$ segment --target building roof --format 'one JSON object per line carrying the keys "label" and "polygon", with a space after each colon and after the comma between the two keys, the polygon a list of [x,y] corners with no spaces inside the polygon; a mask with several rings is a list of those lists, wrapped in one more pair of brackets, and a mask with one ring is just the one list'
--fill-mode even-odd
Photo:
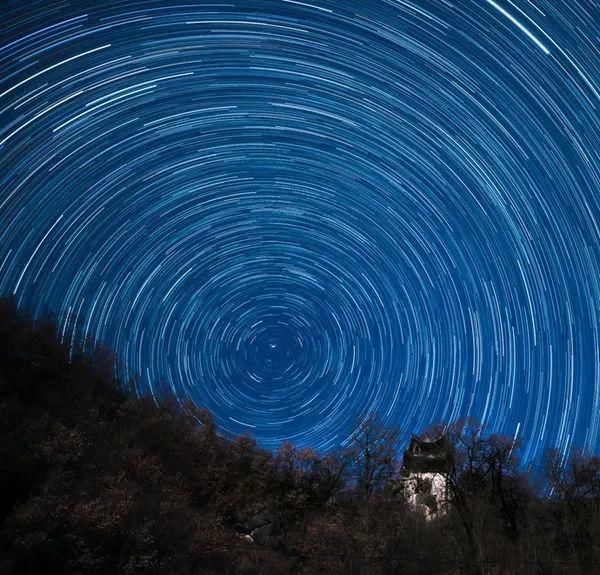
{"label": "building roof", "polygon": [[444,473],[449,471],[452,462],[450,446],[446,436],[440,436],[436,438],[419,437],[412,435],[408,449],[404,451],[403,464],[403,472],[405,476],[411,473]]}

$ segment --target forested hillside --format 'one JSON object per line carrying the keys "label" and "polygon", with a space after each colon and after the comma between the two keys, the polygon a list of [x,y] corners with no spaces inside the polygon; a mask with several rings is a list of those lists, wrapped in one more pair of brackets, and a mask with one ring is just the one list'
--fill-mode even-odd
{"label": "forested hillside", "polygon": [[349,448],[324,454],[286,444],[274,453],[261,450],[250,436],[221,438],[209,413],[190,404],[169,401],[158,407],[150,398],[137,398],[114,377],[113,360],[102,348],[90,353],[64,346],[52,322],[34,322],[18,312],[11,300],[2,300],[0,310],[0,572],[17,575],[42,573],[129,574],[173,573],[306,574],[461,574],[600,574],[600,458],[574,453],[565,463],[557,453],[549,453],[533,476],[524,472],[518,461],[519,446],[506,438],[485,434],[472,420],[439,427],[435,432],[447,434],[449,443],[448,502],[431,520],[405,502],[397,431],[382,427],[375,415],[365,418]]}

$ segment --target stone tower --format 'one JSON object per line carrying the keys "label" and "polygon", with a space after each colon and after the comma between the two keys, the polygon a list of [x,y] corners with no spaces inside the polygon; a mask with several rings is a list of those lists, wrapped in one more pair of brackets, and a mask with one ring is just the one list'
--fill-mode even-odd
{"label": "stone tower", "polygon": [[427,519],[443,513],[448,499],[447,486],[447,475],[451,467],[451,452],[447,438],[443,435],[436,438],[419,437],[412,435],[408,449],[404,451],[402,470],[402,483],[404,495],[409,504],[425,513]]}

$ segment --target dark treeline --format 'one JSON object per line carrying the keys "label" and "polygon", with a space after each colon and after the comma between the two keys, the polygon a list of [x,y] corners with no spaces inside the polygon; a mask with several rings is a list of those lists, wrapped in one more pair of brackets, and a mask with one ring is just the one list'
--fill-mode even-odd
{"label": "dark treeline", "polygon": [[18,313],[12,301],[2,300],[0,307],[0,573],[10,574],[58,573],[305,574],[600,574],[600,458],[575,453],[565,464],[556,453],[549,453],[534,480],[518,464],[519,447],[506,438],[485,434],[471,421],[444,427],[448,445],[447,502],[436,512],[437,503],[424,497],[422,502],[435,516],[431,519],[409,502],[402,484],[396,432],[382,426],[375,417],[366,418],[349,448],[323,455],[285,443],[275,454],[260,449],[249,435],[227,440],[220,437],[209,413],[188,404],[167,403],[158,407],[150,399],[136,398],[115,381],[111,356],[103,351],[68,353],[51,322],[34,323]]}

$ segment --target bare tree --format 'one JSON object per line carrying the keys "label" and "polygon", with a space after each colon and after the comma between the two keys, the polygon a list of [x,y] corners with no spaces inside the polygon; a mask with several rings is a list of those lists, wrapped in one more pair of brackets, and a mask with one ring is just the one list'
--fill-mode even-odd
{"label": "bare tree", "polygon": [[[481,565],[486,558],[485,545],[487,539],[497,540],[505,536],[514,541],[518,538],[525,505],[529,491],[524,477],[519,470],[519,463],[517,455],[518,445],[513,439],[497,435],[484,436],[482,427],[472,419],[467,419],[450,426],[446,431],[449,442],[451,466],[447,478],[448,504],[455,512],[464,536],[464,550],[468,562],[473,565]],[[473,572],[478,572],[475,566]]]}
{"label": "bare tree", "polygon": [[397,468],[397,446],[400,433],[395,429],[384,426],[377,415],[371,414],[362,421],[353,435],[349,450],[351,455],[352,465],[357,489],[361,492],[364,499],[367,503],[375,491],[380,488],[396,474]]}
{"label": "bare tree", "polygon": [[579,565],[579,571],[583,573],[589,564],[597,565],[600,559],[600,457],[577,452],[572,455],[565,466],[561,465],[562,457],[558,452],[553,452],[547,459],[547,475],[552,491],[551,501],[555,526],[555,547],[560,554],[576,558]]}

